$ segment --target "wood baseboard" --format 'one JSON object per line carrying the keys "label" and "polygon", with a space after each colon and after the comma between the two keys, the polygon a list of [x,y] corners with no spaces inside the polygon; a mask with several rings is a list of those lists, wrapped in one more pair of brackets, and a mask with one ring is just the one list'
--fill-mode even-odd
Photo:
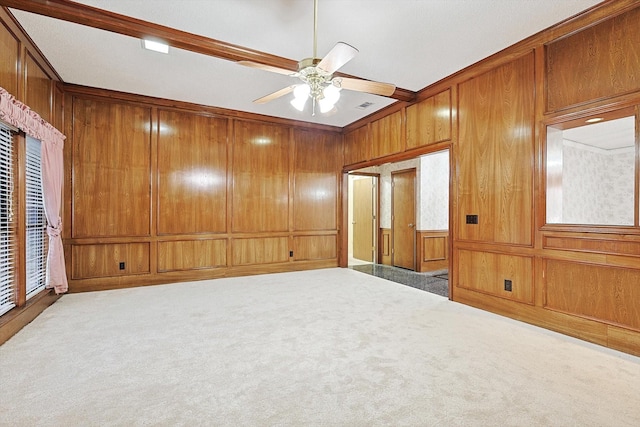
{"label": "wood baseboard", "polygon": [[52,288],[41,292],[32,298],[22,307],[17,307],[0,317],[0,346],[33,320],[47,308],[60,298],[60,295],[56,295]]}
{"label": "wood baseboard", "polygon": [[95,278],[69,281],[69,293],[87,292],[155,285],[191,281],[215,279],[227,277],[248,276],[252,275],[298,271],[307,270],[338,267],[337,259],[300,261],[269,264],[259,264],[240,266],[223,267],[208,269],[199,269],[124,276]]}
{"label": "wood baseboard", "polygon": [[492,296],[466,289],[455,287],[454,301],[481,309],[570,336],[640,357],[640,332],[624,328],[549,310],[544,308]]}

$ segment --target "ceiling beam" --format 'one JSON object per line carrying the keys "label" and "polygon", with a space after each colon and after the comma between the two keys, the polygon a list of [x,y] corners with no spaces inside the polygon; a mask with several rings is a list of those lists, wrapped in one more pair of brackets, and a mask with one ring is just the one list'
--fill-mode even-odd
{"label": "ceiling beam", "polygon": [[[163,40],[173,47],[234,62],[245,60],[256,62],[276,67],[297,71],[298,67],[297,61],[214,39],[145,21],[67,0],[0,0],[0,6],[4,6],[95,28],[137,38],[151,37]],[[413,101],[416,97],[416,93],[406,89],[399,88],[389,97],[402,101]],[[347,74],[335,73],[335,75],[358,78]]]}

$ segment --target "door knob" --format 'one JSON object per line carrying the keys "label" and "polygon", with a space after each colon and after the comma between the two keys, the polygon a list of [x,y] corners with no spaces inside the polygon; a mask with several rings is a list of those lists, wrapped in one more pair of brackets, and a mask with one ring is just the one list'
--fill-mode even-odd
{"label": "door knob", "polygon": [[411,228],[415,225],[412,223],[408,224],[409,227]]}

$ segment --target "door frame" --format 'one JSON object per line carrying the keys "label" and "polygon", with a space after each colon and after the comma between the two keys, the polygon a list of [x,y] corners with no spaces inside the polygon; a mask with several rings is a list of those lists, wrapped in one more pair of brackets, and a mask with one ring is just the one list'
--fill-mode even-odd
{"label": "door frame", "polygon": [[414,176],[413,187],[413,201],[414,199],[413,214],[414,219],[413,228],[412,250],[413,254],[412,270],[417,272],[417,253],[416,249],[417,231],[417,221],[418,217],[417,208],[417,168],[413,167],[411,168],[396,170],[391,172],[391,214],[392,218],[391,227],[391,245],[392,249],[391,260],[391,265],[395,267],[395,239],[396,235],[395,228],[395,205],[394,207],[395,199],[395,187],[393,184],[393,176],[399,174],[413,172]]}
{"label": "door frame", "polygon": [[375,192],[374,194],[375,200],[373,207],[374,211],[374,231],[372,229],[374,246],[374,254],[373,261],[376,265],[380,263],[378,246],[379,244],[379,228],[380,206],[380,173],[358,172],[343,172],[343,223],[346,227],[343,227],[342,246],[344,249],[341,251],[339,263],[340,267],[348,267],[349,257],[349,234],[352,228],[352,224],[350,223],[348,214],[349,208],[349,204],[352,200],[352,196],[349,192],[349,176],[368,176],[374,178]]}

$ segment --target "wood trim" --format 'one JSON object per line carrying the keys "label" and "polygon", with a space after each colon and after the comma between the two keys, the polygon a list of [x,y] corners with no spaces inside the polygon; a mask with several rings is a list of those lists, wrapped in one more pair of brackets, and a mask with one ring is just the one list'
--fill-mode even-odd
{"label": "wood trim", "polygon": [[[6,7],[0,7],[0,20],[19,42],[23,47],[24,45],[33,58],[52,80],[62,82],[62,78],[60,76],[34,42]],[[19,66],[18,75],[22,75],[23,68]]]}
{"label": "wood trim", "polygon": [[17,307],[0,317],[0,346],[34,319],[48,307],[60,298],[60,295],[56,295],[52,288],[41,292],[33,297],[22,307]]}
{"label": "wood trim", "polygon": [[392,265],[392,254],[391,250],[392,244],[392,230],[389,228],[379,228],[379,240],[378,251],[379,263],[385,265]]}
{"label": "wood trim", "polygon": [[[166,41],[171,46],[197,53],[231,61],[247,60],[285,69],[294,72],[298,70],[298,61],[270,54],[238,45],[179,30],[90,6],[66,0],[34,0],[27,2],[20,0],[0,0],[0,5],[95,28],[135,38],[152,37]],[[408,101],[415,99],[415,92],[401,88],[397,88],[390,98]],[[336,76],[361,78],[354,76],[337,72]]]}
{"label": "wood trim", "polygon": [[538,326],[587,341],[638,356],[640,356],[640,334],[626,329],[542,308],[525,304],[518,303],[507,299],[497,298],[466,289],[458,288],[456,294],[456,302],[464,304]]}
{"label": "wood trim", "polygon": [[343,171],[347,172],[369,167],[374,166],[379,166],[386,163],[390,163],[399,162],[416,158],[426,154],[434,153],[452,148],[452,141],[445,141],[443,142],[419,147],[415,149],[408,150],[403,152],[382,157],[357,163],[346,165],[343,167]]}
{"label": "wood trim", "polygon": [[66,94],[77,96],[88,99],[94,99],[100,101],[110,100],[165,109],[177,109],[183,111],[188,111],[195,112],[199,114],[211,115],[225,118],[238,119],[245,121],[253,121],[272,124],[277,124],[299,128],[319,130],[334,132],[341,132],[342,128],[308,122],[285,119],[259,114],[197,104],[181,101],[158,98],[135,94],[72,84],[64,84],[63,89]]}
{"label": "wood trim", "polygon": [[[341,213],[338,226],[340,238],[338,240],[338,265],[343,268],[347,268],[348,266],[348,210],[348,201],[349,194],[348,190],[349,186],[348,182],[349,178],[348,173],[343,172],[340,180],[341,186]],[[344,144],[344,137],[343,142]]]}
{"label": "wood trim", "polygon": [[74,293],[118,289],[165,284],[174,284],[179,287],[181,282],[215,279],[229,277],[250,276],[254,275],[308,270],[339,267],[336,258],[331,260],[287,261],[279,263],[242,265],[226,267],[164,272],[157,274],[87,279],[69,286],[69,293]]}
{"label": "wood trim", "polygon": [[[434,271],[448,268],[449,264],[449,230],[418,230],[417,233],[416,256],[417,261],[416,266],[418,272]],[[442,253],[436,254],[429,254],[426,250],[426,245],[430,240],[438,244],[442,243]]]}
{"label": "wood trim", "polygon": [[13,196],[15,202],[16,210],[15,209],[17,243],[16,252],[15,284],[17,285],[15,299],[17,307],[23,307],[26,302],[26,248],[27,244],[26,227],[26,202],[25,191],[21,184],[26,182],[26,138],[24,132],[13,134],[14,154],[16,161],[14,164],[15,182],[15,190]]}

